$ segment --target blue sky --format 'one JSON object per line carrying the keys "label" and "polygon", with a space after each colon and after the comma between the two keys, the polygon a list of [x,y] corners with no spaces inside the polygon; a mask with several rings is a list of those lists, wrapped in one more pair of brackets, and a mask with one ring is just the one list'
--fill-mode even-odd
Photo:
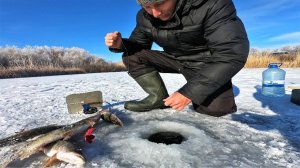
{"label": "blue sky", "polygon": [[[122,59],[120,54],[110,53],[104,43],[104,38],[107,32],[118,31],[122,33],[123,37],[128,37],[135,25],[135,14],[140,8],[135,0],[0,0],[0,46],[10,45],[14,45],[18,47],[23,47],[27,45],[38,46],[45,46],[80,47],[91,53],[101,57],[108,61],[118,62]],[[300,0],[234,0],[238,14],[244,23],[250,40],[251,48],[278,48],[287,45],[300,45]]]}

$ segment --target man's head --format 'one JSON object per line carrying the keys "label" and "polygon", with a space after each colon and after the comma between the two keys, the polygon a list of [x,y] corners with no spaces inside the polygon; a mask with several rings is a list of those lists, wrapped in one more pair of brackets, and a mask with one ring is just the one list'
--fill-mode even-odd
{"label": "man's head", "polygon": [[175,11],[177,0],[137,0],[137,1],[145,10],[148,13],[154,17],[163,21],[167,21],[171,19]]}

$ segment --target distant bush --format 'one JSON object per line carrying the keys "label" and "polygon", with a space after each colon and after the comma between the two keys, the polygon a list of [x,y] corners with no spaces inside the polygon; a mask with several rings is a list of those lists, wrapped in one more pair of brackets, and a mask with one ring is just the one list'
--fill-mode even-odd
{"label": "distant bush", "polygon": [[300,45],[296,46],[286,46],[279,49],[270,50],[270,49],[261,50],[253,48],[251,49],[250,50],[249,56],[245,66],[247,68],[265,68],[267,67],[269,63],[278,62],[279,62],[283,63],[282,67],[287,68],[293,68],[300,67]]}
{"label": "distant bush", "polygon": [[23,77],[33,76],[54,75],[62,74],[85,73],[108,72],[122,71],[126,71],[125,67],[117,63],[111,63],[107,62],[103,59],[95,56],[89,53],[83,49],[74,47],[72,48],[55,47],[41,46],[27,46],[23,48],[19,48],[14,46],[6,46],[4,47],[0,47],[0,78]]}

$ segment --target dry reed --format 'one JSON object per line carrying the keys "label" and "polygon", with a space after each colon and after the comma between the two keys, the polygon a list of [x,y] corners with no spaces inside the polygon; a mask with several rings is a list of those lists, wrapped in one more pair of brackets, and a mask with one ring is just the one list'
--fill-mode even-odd
{"label": "dry reed", "polygon": [[63,75],[66,74],[75,74],[86,73],[85,71],[79,68],[62,68],[50,66],[45,66],[43,67],[22,67],[0,68],[0,79],[7,78],[29,77],[40,76]]}
{"label": "dry reed", "polygon": [[250,54],[246,63],[245,68],[265,68],[267,67],[269,63],[274,63],[279,62],[283,64],[281,67],[286,68],[295,68],[300,67],[300,53],[298,52],[296,53],[290,54],[274,55],[270,53],[264,53],[254,54]]}

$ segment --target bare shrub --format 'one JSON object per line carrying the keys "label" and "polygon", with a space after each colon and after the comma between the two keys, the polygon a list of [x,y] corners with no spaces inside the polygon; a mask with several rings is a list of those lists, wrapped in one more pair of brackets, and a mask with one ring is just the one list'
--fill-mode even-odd
{"label": "bare shrub", "polygon": [[7,68],[9,66],[9,62],[7,57],[0,55],[0,66],[3,67]]}
{"label": "bare shrub", "polygon": [[4,47],[0,47],[0,78],[19,77],[35,76],[50,75],[58,74],[81,73],[110,72],[111,71],[124,71],[125,67],[121,68],[117,65],[113,63],[108,63],[104,60],[93,55],[89,53],[85,50],[80,48],[72,47],[74,48],[53,47],[43,46],[27,46],[23,48],[19,48],[15,46],[6,46]]}

